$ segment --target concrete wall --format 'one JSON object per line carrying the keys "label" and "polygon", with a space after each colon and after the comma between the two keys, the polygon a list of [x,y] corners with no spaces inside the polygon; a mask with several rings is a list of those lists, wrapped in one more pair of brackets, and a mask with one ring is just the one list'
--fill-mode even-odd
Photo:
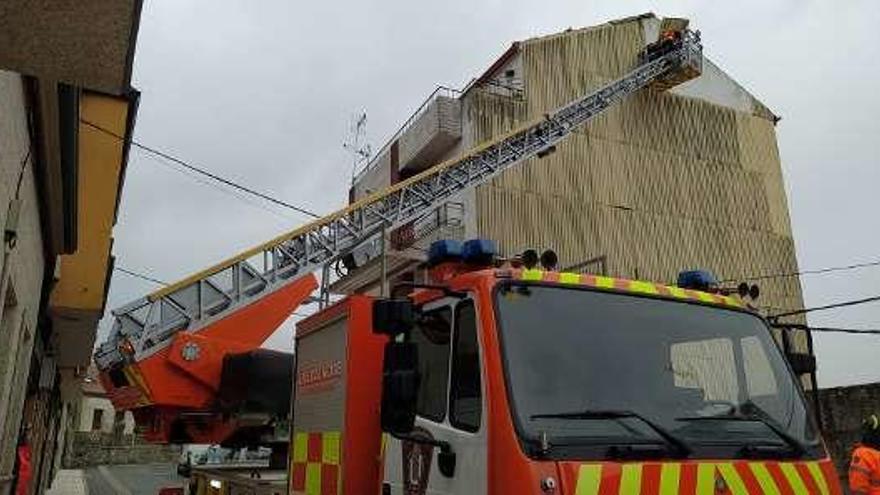
{"label": "concrete wall", "polygon": [[419,171],[435,164],[461,137],[461,109],[460,100],[441,96],[434,100],[401,136],[398,142],[400,147],[399,166],[400,170]]}
{"label": "concrete wall", "polygon": [[387,151],[381,156],[377,157],[375,162],[371,162],[371,167],[354,186],[354,199],[357,200],[376,192],[382,191],[390,185],[391,173],[391,166],[390,155]]}
{"label": "concrete wall", "polygon": [[164,463],[176,462],[180,454],[180,446],[160,444],[147,443],[135,435],[127,435],[121,436],[113,434],[100,432],[71,432],[69,445],[62,464],[65,469],[79,469],[101,465],[132,464],[155,463],[159,462]]}
{"label": "concrete wall", "polygon": [[101,419],[101,424],[97,431],[108,433],[113,431],[115,416],[115,410],[109,399],[101,397],[84,397],[82,403],[77,431],[82,432],[95,431],[93,421],[94,415],[96,410],[101,410],[103,413]]}
{"label": "concrete wall", "polygon": [[[93,426],[94,410],[103,410],[101,426],[97,431],[105,433],[111,433],[116,432],[125,435],[134,434],[135,424],[133,416],[129,410],[120,415],[115,410],[110,400],[104,397],[99,397],[85,396],[81,401],[80,405],[78,422],[76,431],[81,432],[87,432],[94,431]],[[122,424],[116,424],[122,420]]]}
{"label": "concrete wall", "polygon": [[[43,248],[36,188],[34,179],[33,160],[27,159],[30,140],[28,133],[25,102],[21,76],[12,72],[0,71],[0,168],[0,226],[6,224],[10,202],[17,196],[21,201],[17,241],[13,250],[4,245],[0,249],[0,340],[0,480],[11,474],[24,403],[26,382],[30,370],[31,354],[34,345],[44,269]],[[5,489],[0,481],[0,494]]]}
{"label": "concrete wall", "polygon": [[79,0],[71,2],[59,2],[55,0],[5,0],[0,6],[0,47],[0,66],[12,69],[24,74],[37,75],[80,86],[89,87],[112,93],[119,93],[128,89],[134,54],[134,45],[139,22],[142,0],[118,0],[111,2],[100,0]]}
{"label": "concrete wall", "polygon": [[880,383],[873,383],[861,385],[820,389],[819,393],[820,413],[825,440],[837,467],[838,472],[841,476],[842,483],[846,483],[849,462],[853,447],[860,439],[861,421],[870,414],[880,414]]}

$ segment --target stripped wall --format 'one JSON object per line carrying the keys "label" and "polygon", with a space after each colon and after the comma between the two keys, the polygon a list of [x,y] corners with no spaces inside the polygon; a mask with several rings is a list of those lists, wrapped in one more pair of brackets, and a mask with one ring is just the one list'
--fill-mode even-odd
{"label": "stripped wall", "polygon": [[[599,256],[606,256],[609,275],[671,282],[682,268],[709,268],[722,279],[795,271],[797,266],[775,134],[773,114],[715,66],[707,63],[708,71],[676,94],[643,91],[610,109],[558,146],[556,153],[512,169],[477,190],[474,197],[476,233],[496,240],[504,254],[517,253],[528,247],[552,247],[559,255],[562,268]],[[524,98],[503,97],[475,89],[466,94],[465,128],[469,145],[485,141],[524,121],[535,118],[622,75],[635,65],[638,53],[645,45],[646,24],[659,23],[655,17],[639,18],[524,41],[519,45],[524,85]],[[802,308],[802,293],[797,277],[761,281],[760,306],[773,310]]]}

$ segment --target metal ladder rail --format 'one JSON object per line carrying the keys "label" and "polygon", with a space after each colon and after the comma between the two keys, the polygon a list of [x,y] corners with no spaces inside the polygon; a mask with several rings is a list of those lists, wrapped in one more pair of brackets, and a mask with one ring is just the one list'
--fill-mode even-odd
{"label": "metal ladder rail", "polygon": [[[102,369],[126,358],[119,351],[120,340],[127,339],[132,343],[129,357],[136,360],[164,346],[174,333],[183,329],[195,331],[246,304],[340,257],[384,229],[392,230],[434,209],[463,191],[483,183],[522,160],[548,153],[574,130],[621,100],[701,56],[700,34],[688,31],[676,48],[655,59],[643,63],[627,74],[592,93],[572,101],[549,114],[461,157],[442,163],[392,187],[242,254],[226,263],[142,298],[113,311],[116,321],[110,337],[97,351],[96,360]],[[227,270],[232,272],[232,291],[225,291],[217,288],[211,277]],[[203,311],[204,291],[212,295],[214,304],[225,298],[222,310],[213,314]],[[260,281],[261,289],[250,294],[242,291],[242,278]],[[260,271],[246,260],[255,256],[272,261]],[[193,289],[194,304],[183,303],[181,293]],[[148,315],[136,320],[130,316],[139,311]]]}

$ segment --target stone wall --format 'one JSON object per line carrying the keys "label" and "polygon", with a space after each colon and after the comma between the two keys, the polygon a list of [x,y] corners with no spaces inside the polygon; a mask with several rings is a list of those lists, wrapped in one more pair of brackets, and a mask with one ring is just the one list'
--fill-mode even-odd
{"label": "stone wall", "polygon": [[100,432],[76,432],[72,434],[64,460],[64,467],[70,469],[85,468],[100,465],[159,463],[176,463],[180,454],[180,447],[175,445],[145,443],[140,437],[133,435],[117,435]]}
{"label": "stone wall", "polygon": [[845,486],[850,456],[854,445],[858,442],[860,435],[861,422],[868,414],[880,414],[880,382],[869,384],[821,389],[819,393],[820,413],[824,438],[835,462],[842,481]]}

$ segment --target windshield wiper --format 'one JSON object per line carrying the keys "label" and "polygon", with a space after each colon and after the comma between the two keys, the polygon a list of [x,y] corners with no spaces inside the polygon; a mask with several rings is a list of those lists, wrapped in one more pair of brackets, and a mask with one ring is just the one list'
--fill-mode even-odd
{"label": "windshield wiper", "polygon": [[[677,421],[729,421],[752,422],[758,422],[763,424],[781,439],[794,453],[798,457],[803,457],[807,452],[807,448],[787,432],[769,420],[759,415],[751,414],[729,414],[710,416],[694,416],[678,417],[674,419]],[[744,453],[758,453],[761,450],[751,445],[746,445],[743,449]]]}
{"label": "windshield wiper", "polygon": [[635,418],[647,425],[658,434],[667,446],[675,450],[680,457],[686,457],[691,454],[691,449],[688,444],[671,433],[665,428],[648,419],[642,415],[634,411],[628,410],[583,410],[577,411],[551,413],[544,413],[531,415],[529,419],[547,418],[581,420],[591,420]]}

